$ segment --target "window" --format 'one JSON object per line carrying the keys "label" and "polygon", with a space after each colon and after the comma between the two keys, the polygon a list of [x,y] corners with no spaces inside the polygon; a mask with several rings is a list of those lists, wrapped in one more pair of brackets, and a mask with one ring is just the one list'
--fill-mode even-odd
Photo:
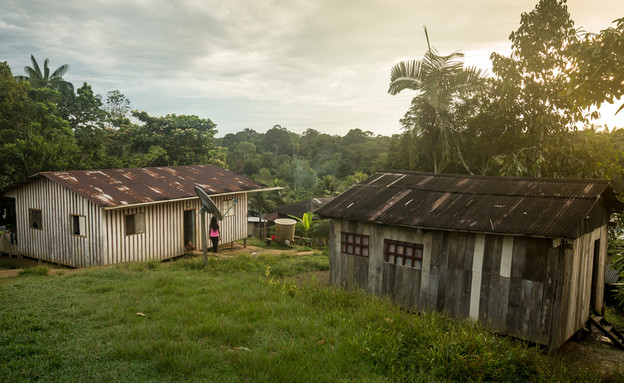
{"label": "window", "polygon": [[365,257],[369,257],[369,236],[365,235],[352,233],[342,232],[341,235],[341,252],[347,254],[355,255]]}
{"label": "window", "polygon": [[72,215],[70,216],[71,220],[70,224],[71,226],[71,231],[72,235],[82,236],[86,236],[86,220],[85,216],[79,215]]}
{"label": "window", "polygon": [[39,209],[29,209],[29,227],[35,229],[42,230],[42,211]]}
{"label": "window", "polygon": [[418,269],[422,269],[422,265],[423,245],[413,243],[384,239],[384,260],[390,263],[412,267]]}
{"label": "window", "polygon": [[226,216],[231,216],[235,215],[236,209],[236,202],[235,198],[230,200],[225,200],[223,203],[224,206],[223,211],[223,215]]}
{"label": "window", "polygon": [[126,235],[130,235],[137,234],[145,232],[145,217],[144,213],[135,213],[137,214],[126,215]]}

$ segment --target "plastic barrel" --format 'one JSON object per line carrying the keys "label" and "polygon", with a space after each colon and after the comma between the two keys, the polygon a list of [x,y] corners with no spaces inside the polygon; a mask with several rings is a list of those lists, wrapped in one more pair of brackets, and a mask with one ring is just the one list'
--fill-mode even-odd
{"label": "plastic barrel", "polygon": [[285,218],[275,219],[276,235],[276,241],[279,243],[285,243],[287,240],[291,242],[294,240],[294,237],[296,221],[292,219]]}

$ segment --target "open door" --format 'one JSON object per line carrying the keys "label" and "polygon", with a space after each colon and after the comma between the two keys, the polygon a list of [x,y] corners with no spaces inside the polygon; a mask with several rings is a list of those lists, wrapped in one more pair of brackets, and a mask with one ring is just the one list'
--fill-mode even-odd
{"label": "open door", "polygon": [[590,306],[590,311],[601,312],[603,308],[598,308],[596,307],[598,288],[598,281],[600,258],[600,239],[594,240],[593,258],[592,279],[591,283]]}
{"label": "open door", "polygon": [[184,224],[183,231],[183,247],[190,241],[197,249],[196,237],[195,232],[196,234],[195,219],[195,210],[185,210],[183,220]]}

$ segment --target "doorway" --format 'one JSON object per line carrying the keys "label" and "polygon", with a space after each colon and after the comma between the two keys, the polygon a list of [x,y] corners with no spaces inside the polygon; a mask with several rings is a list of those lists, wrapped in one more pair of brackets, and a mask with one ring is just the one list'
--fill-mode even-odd
{"label": "doorway", "polygon": [[595,306],[596,306],[598,285],[598,273],[600,257],[600,239],[594,240],[593,257],[592,279],[591,283],[590,306],[590,313],[594,311],[598,311]]}
{"label": "doorway", "polygon": [[185,210],[183,220],[183,246],[185,246],[190,240],[196,248],[198,246],[195,242],[196,237],[195,234],[196,230],[195,221],[195,210]]}

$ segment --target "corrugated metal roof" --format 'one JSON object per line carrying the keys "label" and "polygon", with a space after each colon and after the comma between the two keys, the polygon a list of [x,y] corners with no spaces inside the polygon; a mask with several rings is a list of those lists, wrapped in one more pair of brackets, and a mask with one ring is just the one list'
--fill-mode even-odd
{"label": "corrugated metal roof", "polygon": [[360,221],[434,229],[540,236],[558,238],[575,238],[582,222],[600,198],[604,198],[617,210],[623,210],[624,204],[617,200],[608,180],[536,178],[502,177],[458,175],[389,171],[379,171],[367,180],[351,188],[318,210],[319,215],[331,218],[340,218]]}
{"label": "corrugated metal roof", "polygon": [[275,212],[285,215],[292,215],[300,218],[306,213],[311,211],[315,211],[319,208],[335,198],[336,197],[331,196],[329,197],[325,197],[313,198],[300,201],[288,205],[284,205],[276,208]]}
{"label": "corrugated metal roof", "polygon": [[194,186],[196,184],[204,188],[209,195],[247,191],[260,189],[265,186],[260,183],[239,175],[215,165],[195,165],[192,166],[156,167],[142,168],[64,171],[42,172],[8,189],[12,189],[22,184],[44,177],[69,189],[103,207],[114,207],[196,197]]}

